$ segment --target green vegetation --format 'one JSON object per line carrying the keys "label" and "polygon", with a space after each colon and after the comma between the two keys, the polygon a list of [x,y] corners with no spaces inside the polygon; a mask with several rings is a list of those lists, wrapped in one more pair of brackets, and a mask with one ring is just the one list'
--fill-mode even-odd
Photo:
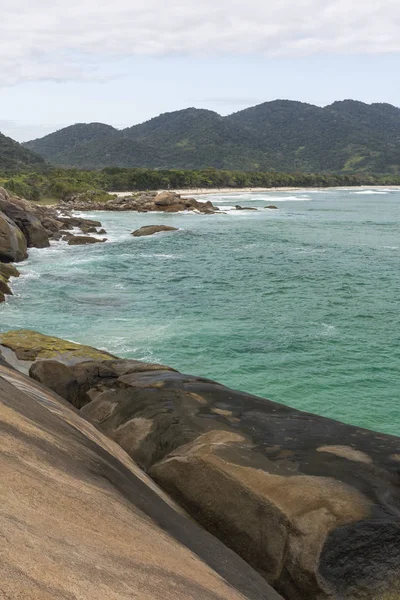
{"label": "green vegetation", "polygon": [[134,168],[130,169],[113,167],[97,171],[86,171],[74,169],[51,169],[45,173],[26,173],[0,178],[0,184],[10,191],[18,195],[37,202],[68,200],[78,196],[85,200],[106,201],[110,199],[107,192],[170,189],[210,188],[279,187],[324,187],[370,185],[400,185],[400,175],[340,174],[329,174],[262,172],[216,170],[211,168],[200,170],[158,170]]}
{"label": "green vegetation", "polygon": [[106,167],[201,170],[211,167],[226,171],[332,173],[400,173],[400,109],[388,104],[366,104],[349,100],[338,102],[323,108],[299,102],[275,100],[223,117],[212,111],[192,108],[163,114],[144,123],[119,131],[110,126],[98,123],[73,125],[37,140],[26,143],[25,147],[38,153],[54,166],[99,169]]}
{"label": "green vegetation", "polygon": [[30,150],[25,148],[21,145],[10,138],[0,134],[0,169],[2,172],[9,173],[20,172],[26,170],[44,170],[46,166],[44,159]]}

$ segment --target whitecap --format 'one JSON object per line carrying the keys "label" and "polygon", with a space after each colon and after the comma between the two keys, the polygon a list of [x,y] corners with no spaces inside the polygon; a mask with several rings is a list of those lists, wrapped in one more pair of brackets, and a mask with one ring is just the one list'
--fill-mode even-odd
{"label": "whitecap", "polygon": [[351,192],[352,194],[361,195],[386,195],[390,192],[382,190],[362,190],[360,191],[355,191]]}
{"label": "whitecap", "polygon": [[[312,199],[305,195],[306,196],[293,196],[276,197],[274,196],[269,199],[274,202],[297,201],[312,201],[310,200]],[[267,198],[263,198],[264,201]]]}

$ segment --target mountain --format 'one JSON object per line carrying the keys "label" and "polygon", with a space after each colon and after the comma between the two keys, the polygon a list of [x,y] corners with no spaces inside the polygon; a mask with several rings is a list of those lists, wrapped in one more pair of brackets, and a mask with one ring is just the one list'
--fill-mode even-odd
{"label": "mountain", "polygon": [[52,164],[62,165],[65,156],[70,153],[79,152],[80,147],[93,141],[99,141],[106,140],[108,144],[115,134],[119,136],[118,130],[109,125],[98,123],[91,123],[87,124],[79,123],[64,128],[41,138],[23,144],[25,148],[37,153]]}
{"label": "mountain", "polygon": [[45,162],[43,158],[10,138],[0,133],[0,173],[11,173],[29,170],[42,170],[45,166]]}
{"label": "mountain", "polygon": [[305,103],[285,100],[275,100],[223,117],[213,111],[191,108],[163,114],[144,123],[119,131],[110,126],[97,123],[73,125],[37,140],[26,143],[25,147],[40,154],[52,164],[59,166],[95,169],[109,166],[190,169],[213,167],[219,169],[296,171],[400,173],[400,108],[387,104],[367,104],[351,100],[336,102],[324,108]]}

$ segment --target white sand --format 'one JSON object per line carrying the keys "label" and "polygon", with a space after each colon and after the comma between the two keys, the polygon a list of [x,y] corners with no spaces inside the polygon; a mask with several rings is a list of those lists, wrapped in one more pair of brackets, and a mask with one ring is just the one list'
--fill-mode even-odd
{"label": "white sand", "polygon": [[[360,186],[322,187],[281,187],[259,188],[202,188],[184,189],[156,190],[159,192],[169,191],[170,192],[174,192],[183,196],[187,196],[211,194],[245,193],[286,192],[294,192],[298,191],[302,192],[311,190],[316,191],[320,190],[321,191],[329,189],[356,190],[365,190],[373,188],[396,189],[400,189],[400,186],[392,185],[371,185],[367,186]],[[108,192],[111,194],[120,197],[130,196],[138,191],[133,192]]]}

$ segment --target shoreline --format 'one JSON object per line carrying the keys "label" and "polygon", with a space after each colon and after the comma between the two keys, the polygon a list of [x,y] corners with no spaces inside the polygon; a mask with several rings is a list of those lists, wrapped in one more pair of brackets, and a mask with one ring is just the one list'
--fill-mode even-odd
{"label": "shoreline", "polygon": [[[284,192],[297,192],[314,191],[337,190],[344,190],[353,189],[357,190],[370,189],[387,189],[400,190],[400,185],[364,185],[362,186],[347,186],[313,187],[308,186],[304,187],[279,187],[259,188],[255,187],[239,188],[199,188],[177,189],[165,189],[153,190],[159,192],[170,192],[178,194],[182,196],[197,195],[230,194],[253,193]],[[130,196],[138,192],[137,190],[126,192],[111,191],[106,193],[122,198]]]}

